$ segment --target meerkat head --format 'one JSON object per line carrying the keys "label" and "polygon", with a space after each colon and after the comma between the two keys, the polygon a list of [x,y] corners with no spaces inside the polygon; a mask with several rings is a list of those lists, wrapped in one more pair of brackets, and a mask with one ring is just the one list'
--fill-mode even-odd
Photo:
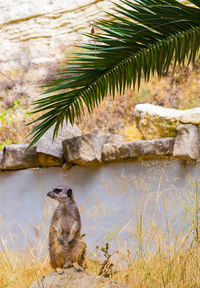
{"label": "meerkat head", "polygon": [[61,185],[54,187],[51,191],[47,193],[47,196],[54,199],[59,201],[60,202],[66,202],[73,199],[72,189],[70,187],[64,186],[59,186]]}

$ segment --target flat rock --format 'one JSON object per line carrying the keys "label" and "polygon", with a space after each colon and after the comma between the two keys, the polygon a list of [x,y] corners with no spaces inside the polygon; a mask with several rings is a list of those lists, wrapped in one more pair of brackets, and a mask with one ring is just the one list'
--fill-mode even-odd
{"label": "flat rock", "polygon": [[161,107],[156,105],[148,104],[137,104],[134,111],[135,115],[135,118],[137,126],[141,133],[144,139],[148,139],[148,140],[157,138],[172,137],[176,137],[176,129],[181,123],[188,124],[200,125],[200,108],[197,108],[185,110],[180,110]]}
{"label": "flat rock", "polygon": [[14,145],[5,146],[3,151],[2,164],[2,169],[5,170],[15,170],[28,168],[37,167],[39,166],[39,164],[35,146],[31,148],[27,151],[26,150],[28,146],[27,144],[12,144]]}
{"label": "flat rock", "polygon": [[119,144],[109,143],[104,144],[102,151],[102,158],[103,162],[109,162],[127,160],[135,159],[140,158],[152,158],[168,156],[172,156],[173,152],[173,148],[175,139],[173,138],[162,138],[164,139],[144,140],[136,141],[132,142],[128,142]]}
{"label": "flat rock", "polygon": [[177,127],[180,123],[180,118],[183,112],[179,110],[166,108],[155,105],[149,104],[137,104],[134,111],[136,123],[138,128],[142,135],[143,139],[145,139],[149,140],[157,138],[174,137],[176,136],[176,129]]}
{"label": "flat rock", "polygon": [[102,146],[104,143],[104,138],[99,135],[93,134],[84,134],[86,135],[82,135],[82,136],[64,140],[63,143],[64,156],[66,161],[69,162],[84,166],[93,165],[97,164],[101,162],[101,154]]}
{"label": "flat rock", "polygon": [[52,272],[52,273],[35,281],[30,287],[31,288],[73,288],[89,288],[87,287],[94,288],[129,288],[125,284],[121,284],[117,282],[113,281],[111,281],[103,277],[97,276],[93,274],[88,273],[83,270],[78,271],[76,268],[69,268],[71,269],[66,269],[62,275],[60,275],[56,272]]}
{"label": "flat rock", "polygon": [[64,139],[76,137],[81,135],[81,132],[77,125],[73,125],[73,127],[69,122],[67,125],[63,125],[63,126],[59,131],[57,137],[56,137],[53,142],[53,136],[54,126],[49,129],[39,140],[36,145],[37,146],[36,150],[38,155],[38,160],[41,167],[62,166],[63,164],[64,157],[63,155],[62,142]]}
{"label": "flat rock", "polygon": [[102,148],[104,144],[109,142],[112,143],[120,143],[123,141],[123,137],[122,137],[118,135],[102,135],[90,134],[86,134],[79,137],[64,140],[63,143],[64,157],[66,161],[72,163],[84,166],[96,165],[102,162]]}
{"label": "flat rock", "polygon": [[198,126],[190,124],[182,124],[177,127],[177,138],[176,136],[174,147],[173,156],[176,157],[183,159],[190,159],[194,160],[198,159],[199,155],[199,130]]}
{"label": "flat rock", "polygon": [[112,134],[108,135],[104,135],[105,139],[104,137],[105,141],[104,144],[107,143],[117,143],[115,144],[123,143],[124,141],[124,137],[122,135],[116,134]]}
{"label": "flat rock", "polygon": [[182,113],[180,117],[180,121],[183,123],[192,124],[200,125],[200,108],[193,108],[195,109],[191,109],[182,111]]}

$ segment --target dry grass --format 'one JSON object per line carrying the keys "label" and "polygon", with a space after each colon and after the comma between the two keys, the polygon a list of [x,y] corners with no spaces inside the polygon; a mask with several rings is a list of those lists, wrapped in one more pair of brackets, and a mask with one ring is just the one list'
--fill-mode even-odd
{"label": "dry grass", "polygon": [[[185,250],[183,245],[182,250],[175,254],[174,253],[173,248],[169,250],[167,255],[162,251],[162,247],[153,255],[146,255],[137,259],[131,257],[127,258],[128,268],[114,270],[114,274],[111,278],[120,282],[127,283],[131,288],[144,287],[152,288],[155,287],[168,287],[172,288],[179,287],[183,288],[190,287],[200,287],[200,277],[199,273],[200,257],[198,250],[193,247]],[[35,257],[29,252],[19,254],[15,252],[11,252],[6,250],[0,254],[0,287],[3,288],[7,287],[12,288],[28,288],[31,284],[34,281],[40,277],[46,275],[52,271],[51,267],[49,266],[48,257],[38,258]],[[87,260],[87,271],[93,273],[98,273],[100,269],[101,265],[97,262],[91,260]]]}
{"label": "dry grass", "polygon": [[[155,215],[157,208],[154,202],[154,217],[145,219],[145,208],[149,202],[145,193],[134,224],[118,227],[117,231],[110,231],[101,247],[96,246],[100,243],[94,243],[93,248],[88,246],[88,255],[86,260],[88,272],[98,275],[104,265],[102,274],[106,274],[110,278],[128,284],[130,288],[155,288],[159,287],[176,288],[200,287],[200,278],[199,269],[200,265],[199,244],[199,208],[197,183],[191,181],[192,189],[188,190],[186,202],[190,202],[189,197],[192,197],[190,207],[192,217],[190,226],[184,233],[179,231],[174,233],[166,214],[167,232],[155,222]],[[39,242],[32,248],[28,248],[23,251],[12,251],[8,249],[5,239],[1,238],[2,250],[0,253],[0,288],[28,288],[32,282],[44,275],[46,275],[52,271],[47,254],[43,253],[41,247],[45,247],[44,243]],[[111,240],[117,241],[116,236],[122,230],[129,231],[132,240],[129,242],[134,242],[134,249],[126,246],[124,243],[119,244],[119,249],[110,251],[109,244]],[[128,185],[131,183],[125,182],[121,185]],[[144,184],[142,189],[149,189]],[[184,223],[184,216],[180,225]],[[141,190],[137,192],[144,194]],[[170,202],[165,205],[171,205]],[[108,260],[106,265],[103,264]]]}
{"label": "dry grass", "polygon": [[200,257],[198,252],[194,249],[190,249],[184,253],[183,252],[173,256],[163,257],[162,253],[151,257],[146,257],[142,259],[136,260],[132,259],[130,263],[128,271],[121,272],[114,277],[116,280],[127,283],[131,287],[135,288],[140,287],[144,288],[157,287],[167,287],[173,288],[177,287],[181,288],[190,287],[199,287],[200,283],[199,266]]}
{"label": "dry grass", "polygon": [[0,253],[0,287],[2,288],[6,287],[15,288],[22,288],[29,287],[33,281],[44,275],[49,274],[52,270],[50,266],[45,256],[43,259],[35,257],[30,252],[22,253],[13,252],[6,250]]}

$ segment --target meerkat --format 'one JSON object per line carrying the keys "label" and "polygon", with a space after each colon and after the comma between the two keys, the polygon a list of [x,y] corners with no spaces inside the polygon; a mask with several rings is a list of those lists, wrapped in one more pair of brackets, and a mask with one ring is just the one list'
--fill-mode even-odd
{"label": "meerkat", "polygon": [[53,269],[60,268],[66,269],[72,267],[74,262],[77,262],[82,267],[85,258],[86,246],[85,242],[81,238],[81,220],[78,208],[74,200],[73,195],[72,189],[69,187],[61,186],[57,186],[47,193],[47,196],[58,201],[59,203],[52,217],[49,232],[49,247],[50,263]]}

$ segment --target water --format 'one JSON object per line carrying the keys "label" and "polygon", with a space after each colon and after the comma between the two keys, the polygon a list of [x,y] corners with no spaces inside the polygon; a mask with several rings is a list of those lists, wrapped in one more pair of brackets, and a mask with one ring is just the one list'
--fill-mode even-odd
{"label": "water", "polygon": [[142,237],[148,241],[149,234],[152,227],[157,226],[166,234],[185,233],[193,221],[195,202],[195,188],[194,183],[200,172],[200,166],[193,164],[186,165],[177,160],[151,160],[143,162],[130,162],[109,164],[96,167],[82,167],[76,166],[66,172],[61,168],[32,169],[0,173],[0,232],[5,245],[10,248],[24,248],[28,246],[33,246],[38,236],[47,244],[47,236],[49,221],[56,203],[51,199],[47,199],[46,194],[52,187],[58,184],[67,184],[73,188],[74,197],[81,211],[82,225],[82,232],[87,234],[85,239],[90,252],[97,245],[104,245],[109,234],[112,239],[111,244],[115,247],[120,243],[126,246],[134,246],[138,240],[137,232],[141,224],[144,231]]}

